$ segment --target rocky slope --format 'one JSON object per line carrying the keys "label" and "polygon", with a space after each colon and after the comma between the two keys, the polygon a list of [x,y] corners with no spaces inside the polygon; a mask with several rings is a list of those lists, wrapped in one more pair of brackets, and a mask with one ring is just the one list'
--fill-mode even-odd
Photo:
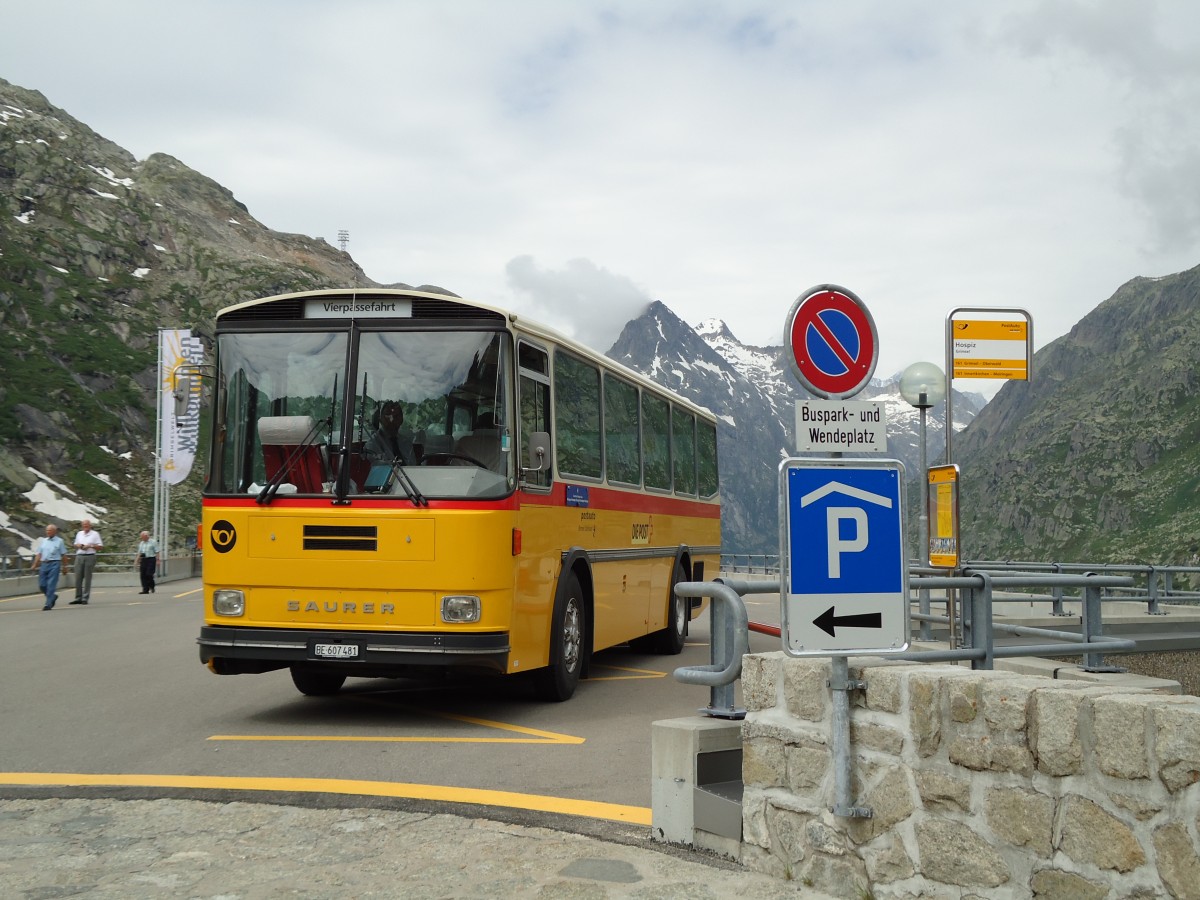
{"label": "rocky slope", "polygon": [[1131,279],[1063,336],[1035,354],[1031,381],[1006,384],[954,445],[955,458],[964,464],[961,498],[965,552],[969,557],[1195,564],[1200,546],[1200,337],[1200,271],[1199,267],[1167,277]]}
{"label": "rocky slope", "polygon": [[[131,547],[151,518],[158,329],[186,327],[205,335],[217,308],[256,296],[297,289],[370,282],[349,256],[319,239],[274,232],[258,222],[230,191],[164,153],[139,161],[33,91],[0,80],[0,415],[0,554],[11,554],[41,532],[57,507],[63,520],[78,519],[78,510],[90,510],[103,521],[108,548]],[[197,476],[177,488],[172,506],[181,522],[197,521]]]}

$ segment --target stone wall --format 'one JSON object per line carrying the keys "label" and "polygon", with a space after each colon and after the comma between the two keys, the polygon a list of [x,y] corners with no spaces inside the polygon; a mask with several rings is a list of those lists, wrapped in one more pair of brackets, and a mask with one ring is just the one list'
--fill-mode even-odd
{"label": "stone wall", "polygon": [[870,807],[872,818],[835,817],[828,659],[794,659],[775,653],[746,656],[741,677],[747,714],[744,727],[742,864],[844,898],[1061,898],[1200,897],[1200,698],[954,666],[908,664],[875,659],[850,659],[850,678],[866,682],[865,690],[851,691],[851,805]]}

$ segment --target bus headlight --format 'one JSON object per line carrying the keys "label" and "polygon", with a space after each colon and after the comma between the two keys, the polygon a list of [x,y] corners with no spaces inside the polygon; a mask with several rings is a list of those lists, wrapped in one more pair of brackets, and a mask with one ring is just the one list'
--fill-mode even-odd
{"label": "bus headlight", "polygon": [[481,617],[480,597],[472,595],[449,595],[442,597],[441,608],[441,616],[444,623],[471,623],[478,622]]}
{"label": "bus headlight", "polygon": [[213,596],[213,610],[215,614],[225,616],[240,616],[244,614],[244,592],[240,590],[215,590]]}

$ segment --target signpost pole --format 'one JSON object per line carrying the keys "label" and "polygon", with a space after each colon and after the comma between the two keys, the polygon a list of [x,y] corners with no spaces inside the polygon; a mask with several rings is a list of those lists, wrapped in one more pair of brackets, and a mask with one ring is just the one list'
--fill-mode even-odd
{"label": "signpost pole", "polygon": [[[780,597],[785,651],[794,655],[831,655],[831,742],[835,771],[833,814],[846,817],[871,817],[871,809],[852,805],[849,691],[865,687],[848,679],[848,656],[868,641],[881,648],[891,635],[892,650],[908,647],[908,614],[902,500],[903,468],[898,462],[865,460],[862,470],[841,459],[840,449],[832,453],[829,466],[814,460],[786,460],[781,469],[781,562]],[[804,387],[815,396],[841,402],[855,395],[870,381],[878,358],[878,338],[873,318],[857,295],[837,285],[821,284],[801,295],[792,307],[785,324],[785,338],[790,344],[792,370]],[[886,445],[882,412],[865,412],[845,406],[825,409],[823,421],[855,426],[829,429],[831,438],[819,438],[830,451],[844,442],[864,451],[871,429],[858,427],[864,422],[875,422]],[[797,413],[797,444],[802,443],[800,409]],[[813,551],[823,543],[825,552]]]}
{"label": "signpost pole", "polygon": [[864,682],[850,680],[848,674],[848,657],[835,655],[831,660],[831,725],[833,749],[835,803],[832,812],[838,816],[852,818],[871,818],[874,811],[869,807],[856,806],[852,802],[850,730],[850,691],[865,689]]}

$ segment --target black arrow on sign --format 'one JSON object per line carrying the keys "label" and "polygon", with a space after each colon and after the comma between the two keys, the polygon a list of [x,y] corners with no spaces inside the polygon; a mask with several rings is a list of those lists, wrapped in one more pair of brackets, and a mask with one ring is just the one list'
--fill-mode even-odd
{"label": "black arrow on sign", "polygon": [[866,628],[882,628],[882,613],[874,613],[858,614],[838,616],[834,615],[834,607],[830,607],[812,622],[832,637],[836,637],[835,630],[836,626]]}

